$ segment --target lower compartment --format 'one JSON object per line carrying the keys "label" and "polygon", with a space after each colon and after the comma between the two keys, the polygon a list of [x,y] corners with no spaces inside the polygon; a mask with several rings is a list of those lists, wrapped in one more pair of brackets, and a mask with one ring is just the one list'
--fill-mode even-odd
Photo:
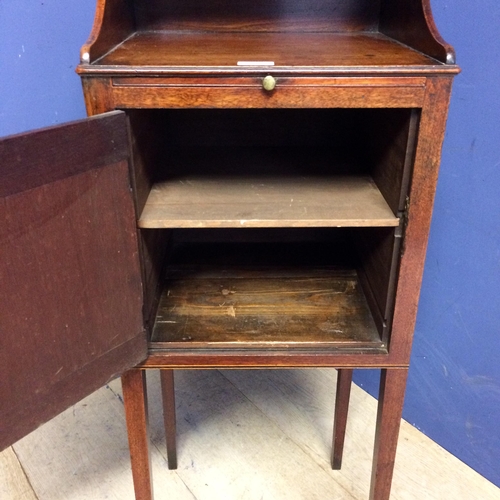
{"label": "lower compartment", "polygon": [[360,265],[359,258],[352,245],[351,231],[345,230],[252,230],[178,230],[173,232],[157,314],[151,334],[151,349],[238,350],[277,350],[288,349],[297,350],[366,351],[379,352],[386,348],[381,329],[373,319],[373,304],[368,303],[358,272]]}

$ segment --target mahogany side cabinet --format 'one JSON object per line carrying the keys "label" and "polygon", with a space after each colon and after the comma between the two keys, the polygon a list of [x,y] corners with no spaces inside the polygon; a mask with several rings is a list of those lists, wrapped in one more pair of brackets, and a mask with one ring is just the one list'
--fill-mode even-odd
{"label": "mahogany side cabinet", "polygon": [[0,143],[0,239],[1,327],[0,450],[115,377],[122,376],[136,499],[152,499],[148,446],[145,371],[160,368],[170,469],[176,467],[174,375],[175,369],[226,368],[336,367],[339,371],[333,431],[332,468],[340,469],[353,368],[381,368],[381,378],[370,499],[389,499],[412,339],[451,86],[458,69],[453,49],[438,36],[428,0],[282,0],[278,2],[230,0],[99,0],[91,35],[81,52],[80,73],[89,119],[4,139]]}

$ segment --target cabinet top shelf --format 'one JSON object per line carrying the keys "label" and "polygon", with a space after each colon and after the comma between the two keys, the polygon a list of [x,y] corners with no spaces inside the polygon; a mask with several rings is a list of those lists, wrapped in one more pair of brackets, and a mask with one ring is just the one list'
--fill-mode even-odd
{"label": "cabinet top shelf", "polygon": [[456,67],[445,65],[380,33],[292,33],[228,33],[148,31],[134,34],[93,63],[79,66],[79,73],[108,73],[123,74],[179,72],[188,71],[245,73],[258,71],[304,73],[360,71],[367,72],[385,72],[392,71],[417,73],[426,72],[454,72]]}
{"label": "cabinet top shelf", "polygon": [[372,72],[383,71],[396,73],[410,70],[417,73],[442,72],[457,73],[453,48],[444,42],[437,31],[432,17],[429,0],[314,0],[281,0],[277,2],[247,2],[243,0],[207,0],[201,3],[190,0],[132,0],[128,3],[114,0],[98,0],[94,24],[90,37],[81,50],[81,64],[78,69],[80,74],[146,72],[193,71],[248,72],[249,68],[237,62],[273,62],[276,69],[284,71],[359,71]]}
{"label": "cabinet top shelf", "polygon": [[267,70],[271,67],[296,69],[362,67],[382,68],[393,67],[429,67],[440,63],[387,37],[378,33],[303,33],[299,35],[292,33],[229,33],[179,32],[156,31],[136,33],[92,64],[95,69],[105,67],[123,71],[127,68],[161,67],[170,68],[218,68],[249,71],[249,67],[262,70],[261,63]]}

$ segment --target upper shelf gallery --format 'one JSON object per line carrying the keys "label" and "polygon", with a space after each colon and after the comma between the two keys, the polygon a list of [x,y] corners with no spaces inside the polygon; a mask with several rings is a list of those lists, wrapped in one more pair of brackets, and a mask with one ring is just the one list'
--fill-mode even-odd
{"label": "upper shelf gallery", "polygon": [[439,35],[432,16],[429,0],[203,0],[130,0],[99,0],[91,36],[81,49],[81,64],[78,70],[80,74],[131,74],[200,73],[242,74],[271,66],[274,73],[331,74],[359,73],[366,74],[412,74],[457,73],[454,50]]}

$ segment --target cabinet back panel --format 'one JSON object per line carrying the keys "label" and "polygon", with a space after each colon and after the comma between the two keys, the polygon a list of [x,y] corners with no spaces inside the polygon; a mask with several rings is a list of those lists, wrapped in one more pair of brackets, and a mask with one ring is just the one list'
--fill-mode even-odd
{"label": "cabinet back panel", "polygon": [[250,109],[243,112],[239,110],[171,110],[165,116],[165,127],[170,142],[183,146],[187,145],[208,146],[223,144],[233,146],[251,145],[260,147],[264,146],[317,145],[334,143],[344,144],[359,121],[359,112],[347,110],[286,109],[267,110]]}
{"label": "cabinet back panel", "polygon": [[[359,113],[342,110],[305,110],[247,110],[242,114],[236,110],[173,110],[164,114],[163,131],[164,157],[162,170],[157,172],[155,180],[162,180],[163,176],[201,174],[199,175],[237,173],[245,175],[280,174],[284,175],[338,173],[355,173],[366,168],[359,159],[359,147],[355,147],[359,134]],[[230,157],[237,161],[228,161]]]}
{"label": "cabinet back panel", "polygon": [[355,3],[347,0],[282,0],[278,2],[259,0],[152,0],[150,1],[136,2],[136,20],[139,30],[158,29],[201,29],[251,31],[370,31],[377,28],[380,5],[379,0],[361,0]]}

